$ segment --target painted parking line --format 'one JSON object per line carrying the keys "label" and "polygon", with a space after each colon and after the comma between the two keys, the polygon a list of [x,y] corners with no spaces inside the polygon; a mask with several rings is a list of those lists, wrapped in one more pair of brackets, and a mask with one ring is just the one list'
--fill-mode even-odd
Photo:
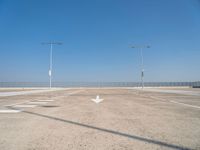
{"label": "painted parking line", "polygon": [[[200,93],[196,91],[192,91],[178,90],[170,90],[156,89],[146,88],[142,90],[144,91],[151,92],[166,93],[173,94],[188,95],[196,96],[200,96]],[[137,90],[141,90],[143,89],[139,89]]]}
{"label": "painted parking line", "polygon": [[23,110],[17,110],[11,109],[8,109],[4,110],[0,110],[0,113],[18,113],[22,111]]}
{"label": "painted parking line", "polygon": [[11,96],[23,95],[27,95],[39,93],[50,92],[61,90],[63,89],[57,88],[54,89],[46,89],[38,90],[24,91],[10,92],[2,92],[0,93],[0,97]]}
{"label": "painted parking line", "polygon": [[76,91],[69,93],[68,93],[65,95],[57,96],[52,97],[56,99],[61,98],[65,98],[72,95],[85,91],[86,90],[81,89],[81,90]]}
{"label": "painted parking line", "polygon": [[192,105],[179,102],[173,100],[169,100],[162,98],[158,97],[160,98],[153,96],[149,96],[150,98],[156,100],[166,102],[168,102],[181,105],[188,107],[190,107],[200,109],[200,106]]}
{"label": "painted parking line", "polygon": [[172,103],[183,105],[189,107],[197,108],[200,109],[200,106],[192,105],[178,102],[174,101],[169,101]]}
{"label": "painted parking line", "polygon": [[53,102],[55,100],[36,100],[39,102]]}
{"label": "painted parking line", "polygon": [[30,102],[27,104],[31,104],[40,105],[47,104],[47,102],[43,102],[35,101],[34,102]]}
{"label": "painted parking line", "polygon": [[149,95],[150,98],[160,101],[168,102],[168,100],[160,97],[150,96]]}
{"label": "painted parking line", "polygon": [[20,108],[33,108],[37,106],[38,105],[16,105],[11,107]]}
{"label": "painted parking line", "polygon": [[[49,103],[47,102],[51,102],[55,100],[36,100],[34,101],[27,101],[19,103],[17,103],[9,105],[4,105],[5,107],[12,108],[10,109],[0,110],[0,113],[18,113],[22,111],[24,110],[17,110],[13,108],[33,108],[38,106],[39,105],[43,105]],[[75,91],[71,93],[70,93],[66,95],[68,96],[78,93],[82,91],[85,91],[83,90],[77,90],[79,91]],[[64,97],[65,97],[67,96],[61,96]],[[58,96],[60,97],[62,97],[60,96]]]}
{"label": "painted parking line", "polygon": [[26,102],[16,103],[8,105],[3,105],[6,107],[10,107],[23,104],[31,102],[29,101],[24,101]]}

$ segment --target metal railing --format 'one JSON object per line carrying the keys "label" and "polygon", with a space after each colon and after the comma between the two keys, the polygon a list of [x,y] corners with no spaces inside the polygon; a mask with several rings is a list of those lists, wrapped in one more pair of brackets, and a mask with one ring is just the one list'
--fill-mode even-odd
{"label": "metal railing", "polygon": [[[141,83],[139,82],[53,82],[52,85],[52,87],[141,87]],[[198,82],[145,82],[144,85],[146,87],[182,87],[186,86],[191,87],[200,87],[200,81],[196,81]],[[0,82],[0,87],[48,87],[50,83],[46,82]]]}

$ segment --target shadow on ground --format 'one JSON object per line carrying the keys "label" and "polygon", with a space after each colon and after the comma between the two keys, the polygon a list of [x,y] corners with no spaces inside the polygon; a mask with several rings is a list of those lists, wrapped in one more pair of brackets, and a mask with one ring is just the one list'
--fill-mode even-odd
{"label": "shadow on ground", "polygon": [[53,105],[44,105],[39,107],[41,107],[48,108],[52,108],[59,107],[61,106]]}
{"label": "shadow on ground", "polygon": [[108,129],[97,127],[90,125],[85,124],[72,121],[59,118],[51,116],[41,114],[27,111],[23,111],[24,113],[28,113],[29,114],[38,116],[46,118],[51,119],[62,122],[69,124],[71,124],[87,128],[96,130],[112,134],[125,137],[132,139],[137,140],[144,142],[153,144],[169,148],[173,149],[182,150],[194,150],[190,148],[189,148],[176,145],[167,143],[165,142],[160,141],[146,138],[134,135],[132,135],[116,131]]}

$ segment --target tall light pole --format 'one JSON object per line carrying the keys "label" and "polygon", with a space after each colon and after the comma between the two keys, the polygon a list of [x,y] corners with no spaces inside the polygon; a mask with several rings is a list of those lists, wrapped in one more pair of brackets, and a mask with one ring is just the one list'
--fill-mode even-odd
{"label": "tall light pole", "polygon": [[46,45],[50,45],[50,55],[48,56],[50,56],[49,71],[49,88],[53,87],[52,86],[52,70],[53,56],[53,45],[60,45],[63,43],[59,42],[44,42],[41,44]]}
{"label": "tall light pole", "polygon": [[140,49],[141,61],[141,84],[143,90],[144,87],[144,63],[143,52],[143,48],[150,48],[150,46],[148,45],[144,45],[142,46],[131,46],[131,48],[135,48]]}

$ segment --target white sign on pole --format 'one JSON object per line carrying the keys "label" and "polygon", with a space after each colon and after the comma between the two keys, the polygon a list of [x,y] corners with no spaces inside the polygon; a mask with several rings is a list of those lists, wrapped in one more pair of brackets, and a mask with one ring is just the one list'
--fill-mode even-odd
{"label": "white sign on pole", "polygon": [[49,76],[51,76],[51,70],[49,70]]}

